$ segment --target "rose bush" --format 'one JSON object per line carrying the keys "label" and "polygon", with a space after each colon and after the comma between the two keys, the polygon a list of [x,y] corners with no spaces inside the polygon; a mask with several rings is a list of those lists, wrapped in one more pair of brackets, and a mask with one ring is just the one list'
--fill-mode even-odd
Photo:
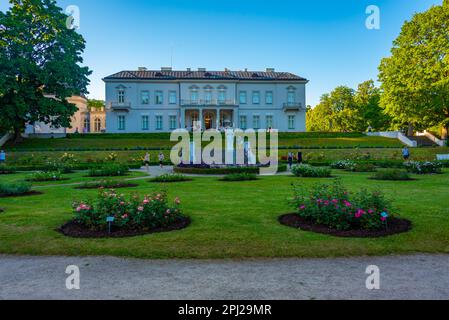
{"label": "rose bush", "polygon": [[338,180],[333,185],[318,185],[314,187],[310,193],[306,193],[300,186],[294,186],[294,198],[292,203],[299,216],[316,224],[321,224],[337,230],[379,230],[385,227],[388,219],[392,216],[390,212],[390,203],[385,198],[382,193],[378,191],[370,192],[366,190],[361,190],[357,193],[352,195],[343,187]]}
{"label": "rose bush", "polygon": [[107,217],[114,217],[113,225],[124,229],[139,230],[146,230],[156,228],[169,226],[183,217],[180,208],[180,202],[179,197],[175,199],[173,205],[169,205],[166,192],[160,192],[148,195],[141,198],[137,195],[127,197],[123,194],[118,194],[114,189],[109,190],[101,190],[96,200],[88,200],[73,203],[73,207],[75,216],[75,221],[89,228],[96,230],[104,230],[108,228]]}

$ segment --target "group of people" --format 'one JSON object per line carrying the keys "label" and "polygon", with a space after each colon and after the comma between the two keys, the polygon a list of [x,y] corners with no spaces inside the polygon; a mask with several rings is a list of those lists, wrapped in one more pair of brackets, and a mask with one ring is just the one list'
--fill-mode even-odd
{"label": "group of people", "polygon": [[[149,167],[151,163],[151,161],[150,154],[147,152],[144,158],[144,161],[143,161],[147,171],[149,171]],[[160,168],[163,168],[165,157],[163,153],[161,151],[158,155],[159,164]]]}
{"label": "group of people", "polygon": [[[292,168],[293,164],[295,158],[293,152],[289,152],[287,157],[289,168],[290,169]],[[300,164],[304,161],[303,160],[302,152],[299,151],[298,150],[296,160],[297,158],[297,163]]]}

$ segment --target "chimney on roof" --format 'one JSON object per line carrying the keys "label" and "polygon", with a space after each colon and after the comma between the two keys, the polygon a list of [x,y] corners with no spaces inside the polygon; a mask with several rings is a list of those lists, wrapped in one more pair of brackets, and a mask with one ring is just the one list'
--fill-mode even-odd
{"label": "chimney on roof", "polygon": [[190,72],[191,72],[191,68],[187,68],[187,71]]}
{"label": "chimney on roof", "polygon": [[275,69],[273,68],[267,68],[266,71],[267,73],[271,73],[275,72]]}
{"label": "chimney on roof", "polygon": [[172,71],[172,67],[161,67],[161,71]]}
{"label": "chimney on roof", "polygon": [[228,72],[231,71],[227,68],[226,67],[224,71],[226,72]]}
{"label": "chimney on roof", "polygon": [[138,71],[147,71],[147,68],[145,67],[138,67]]}
{"label": "chimney on roof", "polygon": [[247,72],[248,72],[248,68],[245,68],[244,71]]}
{"label": "chimney on roof", "polygon": [[201,72],[206,72],[206,68],[198,68],[198,71]]}

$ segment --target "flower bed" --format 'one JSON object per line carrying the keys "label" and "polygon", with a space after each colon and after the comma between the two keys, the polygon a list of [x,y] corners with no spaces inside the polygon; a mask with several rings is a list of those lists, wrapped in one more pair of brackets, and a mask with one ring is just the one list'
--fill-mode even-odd
{"label": "flower bed", "polygon": [[341,169],[343,170],[348,168],[356,164],[354,163],[356,162],[349,160],[338,160],[340,161],[336,161],[330,164],[330,167],[333,169]]}
{"label": "flower bed", "polygon": [[183,182],[192,181],[192,179],[183,175],[179,174],[166,174],[150,179],[149,182],[162,183],[168,183]]}
{"label": "flower bed", "polygon": [[[239,173],[249,173],[258,174],[260,171],[260,166],[239,166],[217,167],[213,167],[206,165],[180,165],[174,168],[174,170],[177,173],[189,174],[218,175],[223,175]],[[279,164],[278,168],[278,172],[287,172],[287,165],[283,164]]]}
{"label": "flower bed", "polygon": [[99,180],[101,181],[96,181],[86,182],[79,186],[74,189],[101,189],[99,188],[108,189],[129,188],[138,186],[138,184],[133,184],[125,181],[107,180]]}
{"label": "flower bed", "polygon": [[431,162],[427,161],[423,162],[415,161],[410,161],[405,163],[404,162],[404,166],[408,172],[416,174],[438,174],[442,172],[442,166],[441,162]]}
{"label": "flower bed", "polygon": [[404,232],[410,230],[411,224],[409,221],[398,219],[390,212],[391,204],[379,191],[370,192],[366,190],[361,190],[355,194],[350,194],[337,179],[332,185],[316,185],[309,194],[305,193],[300,187],[295,187],[295,193],[292,204],[297,211],[297,213],[280,217],[281,223],[294,227],[317,232],[331,234],[341,236],[367,237],[388,235],[394,233]]}
{"label": "flower bed", "polygon": [[355,163],[351,165],[350,165],[345,169],[346,171],[355,172],[374,172],[376,171],[376,167],[374,164],[366,163]]}
{"label": "flower bed", "polygon": [[299,164],[301,165],[296,165],[292,167],[292,172],[295,176],[300,177],[307,177],[322,178],[326,178],[331,177],[331,170],[327,168],[323,167],[314,167],[310,165],[306,164]]}
{"label": "flower bed", "polygon": [[97,167],[89,169],[88,176],[91,177],[95,177],[116,176],[123,176],[127,174],[130,168],[125,165],[112,163],[111,164],[107,164],[100,167]]}
{"label": "flower bed", "polygon": [[63,178],[61,173],[59,172],[36,172],[28,177],[25,181],[36,182],[59,181],[68,180],[70,180],[67,178]]}
{"label": "flower bed", "polygon": [[7,174],[12,174],[16,172],[17,171],[15,167],[13,167],[7,166],[2,164],[1,166],[0,164],[0,175]]}
{"label": "flower bed", "polygon": [[385,170],[380,170],[375,173],[371,178],[371,179],[376,180],[381,180],[400,181],[406,181],[413,180],[407,172],[402,170],[396,169],[383,169]]}
{"label": "flower bed", "polygon": [[29,196],[43,194],[35,191],[31,191],[31,186],[29,183],[23,182],[18,182],[14,183],[0,183],[0,198],[12,197]]}
{"label": "flower bed", "polygon": [[[156,193],[140,198],[136,195],[127,198],[122,194],[117,194],[113,189],[106,191],[101,191],[96,200],[89,200],[76,202],[73,204],[74,216],[74,220],[61,227],[60,230],[64,235],[75,237],[122,237],[176,230],[184,228],[190,224],[190,220],[181,213],[180,207],[180,200],[176,198],[173,205],[169,205],[167,196],[164,192]],[[109,218],[113,218],[113,222],[107,222]],[[108,229],[111,223],[111,230]]]}

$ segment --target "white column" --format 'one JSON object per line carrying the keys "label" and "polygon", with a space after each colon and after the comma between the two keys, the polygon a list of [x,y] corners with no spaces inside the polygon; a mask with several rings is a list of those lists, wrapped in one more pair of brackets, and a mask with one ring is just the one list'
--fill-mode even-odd
{"label": "white column", "polygon": [[200,107],[199,112],[199,116],[200,128],[202,131],[204,126],[203,121],[203,111]]}
{"label": "white column", "polygon": [[216,111],[216,129],[218,129],[220,125],[220,112],[221,112],[219,108],[217,108]]}

